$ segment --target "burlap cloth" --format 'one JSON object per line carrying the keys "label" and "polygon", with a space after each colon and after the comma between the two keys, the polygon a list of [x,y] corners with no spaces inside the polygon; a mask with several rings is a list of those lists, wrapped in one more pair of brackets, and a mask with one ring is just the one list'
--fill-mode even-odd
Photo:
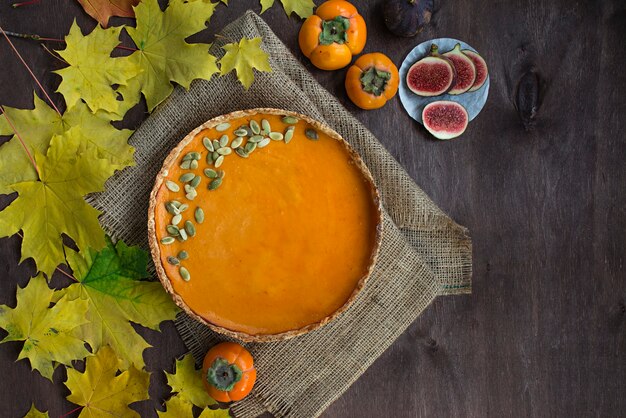
{"label": "burlap cloth", "polygon": [[[270,54],[272,73],[256,73],[253,86],[246,93],[233,75],[194,82],[187,93],[180,87],[144,122],[129,141],[136,147],[136,166],[123,171],[109,181],[106,192],[91,197],[91,203],[103,212],[101,223],[113,237],[147,248],[147,221],[148,199],[155,176],[167,154],[188,132],[212,117],[237,110],[259,107],[283,108],[306,114],[333,127],[356,149],[370,169],[381,194],[385,211],[383,240],[375,270],[354,304],[339,318],[317,331],[283,342],[247,345],[255,357],[258,373],[258,381],[251,396],[233,406],[236,417],[253,417],[268,411],[279,417],[313,417],[318,415],[347,389],[367,368],[418,316],[437,295],[467,293],[471,291],[471,241],[465,228],[452,221],[417,187],[403,169],[368,130],[361,124],[307,72],[261,18],[251,11],[224,29],[211,51],[219,56],[222,44],[243,38],[262,37],[264,50]],[[221,337],[181,313],[175,326],[199,363],[207,349]]]}

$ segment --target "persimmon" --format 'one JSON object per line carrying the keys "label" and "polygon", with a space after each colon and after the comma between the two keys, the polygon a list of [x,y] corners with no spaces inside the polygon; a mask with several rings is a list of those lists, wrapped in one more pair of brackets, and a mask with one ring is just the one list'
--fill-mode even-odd
{"label": "persimmon", "polygon": [[317,67],[324,70],[335,70],[347,66],[351,61],[353,56],[359,54],[365,46],[367,35],[366,23],[354,5],[344,0],[330,0],[321,4],[317,9],[314,15],[310,16],[303,24],[299,33],[299,44],[302,52]]}
{"label": "persimmon", "polygon": [[380,108],[386,104],[386,102],[395,96],[398,90],[399,82],[399,76],[397,67],[388,57],[381,53],[369,53],[358,58],[357,60],[349,69],[346,76],[345,85],[347,93],[352,102],[359,107],[367,110]]}
{"label": "persimmon", "polygon": [[249,351],[239,344],[231,342],[225,342],[216,345],[209,350],[204,358],[202,371],[203,381],[208,394],[217,401],[222,402],[228,402],[241,400],[249,394],[255,384],[256,378],[256,370],[254,366],[253,358]]}

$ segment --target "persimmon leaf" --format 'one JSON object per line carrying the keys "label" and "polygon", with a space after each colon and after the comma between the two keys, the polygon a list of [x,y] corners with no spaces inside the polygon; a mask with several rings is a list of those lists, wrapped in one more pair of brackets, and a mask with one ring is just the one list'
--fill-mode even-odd
{"label": "persimmon leaf", "polygon": [[68,365],[74,360],[82,359],[90,354],[85,347],[84,342],[78,338],[77,332],[81,326],[87,322],[85,316],[88,307],[86,302],[81,300],[70,301],[66,298],[60,298],[53,307],[49,307],[55,292],[49,288],[43,276],[39,275],[30,280],[26,287],[17,289],[17,304],[15,308],[11,308],[5,305],[0,305],[0,327],[6,330],[8,334],[1,342],[16,341],[25,341],[17,360],[28,358],[32,368],[38,370],[43,377],[51,380],[57,363]]}
{"label": "persimmon leaf", "polygon": [[96,20],[105,28],[108,26],[109,18],[113,16],[126,17],[134,17],[133,6],[136,6],[140,0],[78,0],[85,11],[88,14]]}
{"label": "persimmon leaf", "polygon": [[48,412],[42,412],[38,410],[37,409],[34,404],[33,404],[30,409],[27,413],[23,418],[49,418],[49,416]]}
{"label": "persimmon leaf", "polygon": [[111,58],[110,54],[119,43],[120,27],[106,29],[96,26],[93,31],[86,36],[82,34],[78,25],[74,22],[69,33],[65,38],[67,48],[57,52],[70,66],[56,71],[62,78],[58,90],[64,97],[68,108],[72,107],[82,98],[93,112],[102,110],[123,116],[122,109],[124,105],[122,101],[118,100],[119,93],[114,90],[112,85],[126,85],[128,81],[139,74],[141,70],[130,57]]}
{"label": "persimmon leaf", "polygon": [[[133,154],[135,149],[126,142],[133,131],[125,129],[119,130],[112,126],[108,117],[101,111],[91,113],[85,103],[80,101],[70,108],[61,116],[36,95],[34,95],[34,109],[19,109],[4,107],[6,113],[32,153],[38,152],[42,155],[46,153],[52,136],[62,134],[74,126],[80,126],[81,132],[84,137],[81,148],[92,146],[97,150],[97,157],[109,160],[114,169],[121,169],[134,164]],[[0,179],[0,193],[9,193],[13,191],[7,186],[20,180],[35,180],[37,176],[33,166],[18,139],[14,137],[7,143],[0,147]],[[13,129],[7,122],[5,118],[0,118],[0,135],[13,135]]]}
{"label": "persimmon leaf", "polygon": [[[3,184],[3,189],[18,192],[18,197],[6,208],[0,212],[0,236],[10,236],[22,230],[23,235],[21,260],[32,257],[37,265],[38,269],[50,277],[56,267],[65,260],[61,234],[67,234],[81,248],[102,248],[105,244],[103,232],[98,222],[99,212],[84,201],[83,195],[104,190],[104,182],[114,173],[114,168],[108,160],[98,158],[97,149],[85,145],[85,141],[80,127],[74,127],[60,135],[53,135],[45,156],[35,149],[34,158],[39,170],[39,174],[28,171],[24,172],[20,178],[17,174],[11,183]],[[0,166],[6,163],[7,150],[3,146],[0,153]]]}
{"label": "persimmon leaf", "polygon": [[122,362],[118,359],[114,351],[108,346],[102,346],[93,357],[87,357],[84,374],[68,367],[67,374],[67,380],[65,384],[71,393],[66,397],[69,401],[84,407],[78,417],[86,418],[139,417],[139,414],[128,407],[130,403],[148,399],[149,373],[138,370],[132,366],[127,370],[122,366]]}
{"label": "persimmon leaf", "polygon": [[88,324],[82,327],[81,332],[82,338],[96,350],[105,345],[110,345],[119,357],[124,368],[132,364],[140,370],[144,365],[142,353],[149,345],[132,327],[130,321],[155,330],[159,330],[159,325],[162,321],[174,319],[177,309],[171,298],[159,283],[141,280],[148,277],[147,268],[148,256],[146,252],[138,247],[129,247],[120,240],[114,245],[108,237],[105,248],[98,252],[90,249],[84,250],[79,253],[66,248],[68,263],[78,281],[63,290],[70,300],[84,300],[88,302],[89,309],[87,314]]}
{"label": "persimmon leaf", "polygon": [[185,2],[181,0],[171,0],[165,11],[161,11],[157,0],[144,0],[134,9],[137,21],[136,27],[127,27],[126,29],[139,50],[128,57],[139,68],[143,70],[138,77],[142,92],[146,99],[149,111],[151,111],[173,91],[171,80],[188,89],[191,81],[198,78],[209,79],[218,71],[215,58],[208,53],[208,44],[190,44],[185,41],[186,38],[204,29],[205,24],[212,15],[217,3],[204,0]]}
{"label": "persimmon leaf", "polygon": [[166,373],[168,385],[172,388],[172,392],[178,393],[177,396],[201,408],[203,408],[216,403],[207,393],[202,380],[201,371],[196,369],[194,360],[192,354],[187,354],[181,359],[176,361],[174,374]]}
{"label": "persimmon leaf", "polygon": [[220,61],[221,69],[221,74],[224,75],[234,70],[236,71],[237,77],[244,87],[248,90],[254,79],[253,69],[255,68],[260,71],[271,72],[271,69],[268,58],[268,54],[261,49],[261,37],[251,39],[242,38],[239,43],[231,43],[227,44],[222,47],[226,52]]}

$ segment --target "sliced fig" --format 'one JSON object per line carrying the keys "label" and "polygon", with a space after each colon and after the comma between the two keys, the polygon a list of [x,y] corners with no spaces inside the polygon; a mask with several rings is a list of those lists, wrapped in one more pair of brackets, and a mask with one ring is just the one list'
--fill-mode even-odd
{"label": "sliced fig", "polygon": [[430,22],[433,11],[434,4],[434,0],[385,0],[383,7],[383,14],[385,24],[390,31],[398,36],[411,37],[419,33]]}
{"label": "sliced fig", "polygon": [[460,136],[465,130],[468,124],[469,118],[466,109],[458,103],[451,101],[435,101],[425,106],[422,113],[422,118],[425,128],[434,136],[439,139],[445,140],[454,138]]}
{"label": "sliced fig", "polygon": [[476,77],[473,85],[468,91],[472,92],[477,90],[481,88],[484,84],[487,79],[488,74],[488,70],[487,65],[484,59],[477,53],[471,50],[462,50],[463,53],[471,59],[475,67],[476,71]]}
{"label": "sliced fig", "polygon": [[455,83],[448,93],[448,94],[455,95],[461,94],[467,92],[473,85],[476,78],[476,70],[472,60],[461,51],[461,45],[457,43],[454,49],[444,54],[443,55],[452,61],[456,72],[456,78]]}
{"label": "sliced fig", "polygon": [[454,84],[455,78],[455,70],[452,61],[445,57],[438,54],[438,46],[432,43],[431,48],[431,54],[418,61],[409,68],[406,79],[408,88],[417,95],[430,97],[431,96],[437,96],[448,92]]}

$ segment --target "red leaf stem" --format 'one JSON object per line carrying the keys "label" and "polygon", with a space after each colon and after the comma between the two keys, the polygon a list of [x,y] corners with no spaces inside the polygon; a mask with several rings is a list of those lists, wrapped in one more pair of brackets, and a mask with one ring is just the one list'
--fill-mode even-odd
{"label": "red leaf stem", "polygon": [[39,172],[38,167],[30,151],[26,145],[18,131],[13,123],[6,113],[1,104],[0,106],[0,110],[20,142],[27,155],[39,177]]}
{"label": "red leaf stem", "polygon": [[59,110],[54,103],[48,94],[30,68],[13,44],[7,34],[0,25],[0,30],[15,53],[26,68],[32,77],[43,92],[45,96],[48,100],[50,104],[55,110],[59,116],[63,116]]}

